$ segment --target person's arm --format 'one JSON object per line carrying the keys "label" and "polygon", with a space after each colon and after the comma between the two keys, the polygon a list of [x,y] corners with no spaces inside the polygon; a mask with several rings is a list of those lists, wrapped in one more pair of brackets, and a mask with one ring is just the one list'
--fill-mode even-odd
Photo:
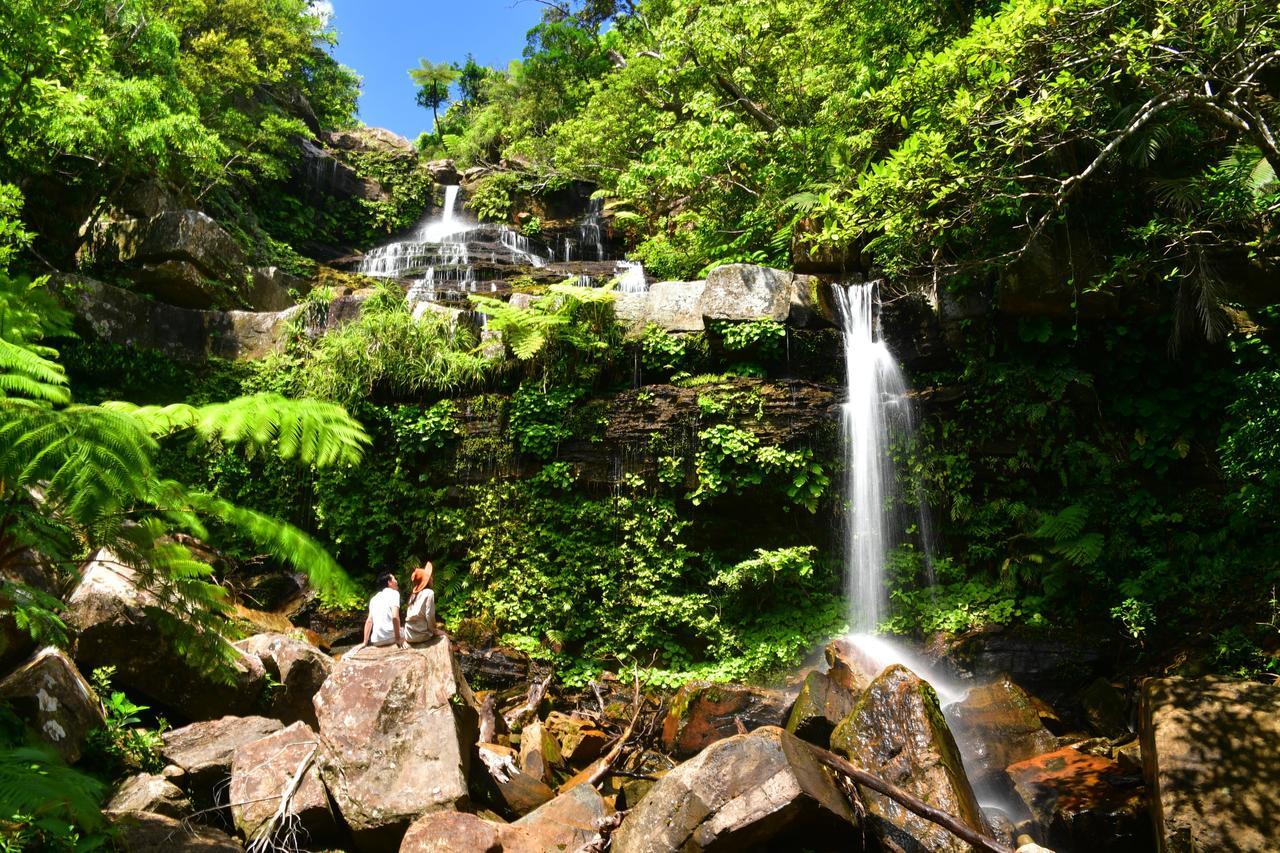
{"label": "person's arm", "polygon": [[396,645],[402,649],[407,649],[408,645],[404,640],[402,633],[401,618],[398,609],[393,616],[393,625]]}
{"label": "person's arm", "polygon": [[351,649],[349,653],[354,653],[367,646],[370,640],[372,627],[372,615],[368,615],[366,619],[363,631],[363,637],[361,642]]}

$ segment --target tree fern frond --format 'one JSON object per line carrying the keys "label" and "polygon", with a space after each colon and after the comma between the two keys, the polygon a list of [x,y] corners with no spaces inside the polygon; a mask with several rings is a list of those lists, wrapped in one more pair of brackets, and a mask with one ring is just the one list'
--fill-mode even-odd
{"label": "tree fern frond", "polygon": [[0,397],[22,397],[54,403],[66,403],[71,401],[65,371],[61,365],[49,358],[47,349],[11,343],[0,336]]}
{"label": "tree fern frond", "polygon": [[548,285],[547,292],[570,298],[584,304],[601,304],[613,302],[617,296],[611,286],[601,287],[585,287],[575,284],[569,281]]}
{"label": "tree fern frond", "polygon": [[0,820],[11,821],[17,818],[61,818],[86,830],[100,829],[105,824],[98,806],[105,792],[105,786],[94,778],[61,763],[56,757],[41,748],[0,749]]}
{"label": "tree fern frond", "polygon": [[1088,518],[1088,508],[1080,504],[1071,504],[1056,514],[1046,516],[1042,519],[1040,524],[1032,534],[1033,537],[1057,541],[1068,540],[1079,536],[1083,530]]}

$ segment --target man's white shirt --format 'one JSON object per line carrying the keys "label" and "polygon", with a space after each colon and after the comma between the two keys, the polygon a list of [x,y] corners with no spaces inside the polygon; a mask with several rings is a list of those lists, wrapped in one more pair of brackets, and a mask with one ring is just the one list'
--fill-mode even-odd
{"label": "man's white shirt", "polygon": [[394,643],[396,638],[394,624],[394,620],[398,616],[400,607],[400,597],[398,591],[387,586],[370,600],[369,615],[372,620],[372,627],[369,641],[370,645],[385,645]]}

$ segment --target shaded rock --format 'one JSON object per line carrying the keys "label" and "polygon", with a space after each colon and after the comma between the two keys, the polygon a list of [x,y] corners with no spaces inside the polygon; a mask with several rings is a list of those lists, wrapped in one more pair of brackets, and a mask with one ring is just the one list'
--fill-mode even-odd
{"label": "shaded rock", "polygon": [[704,681],[694,681],[683,686],[672,700],[671,707],[663,721],[662,742],[664,750],[678,757],[693,755],[715,741],[738,734],[741,726],[750,731],[765,726],[783,726],[790,703],[782,692],[731,684],[714,684]]}
{"label": "shaded rock", "polygon": [[517,650],[504,647],[476,648],[463,645],[458,652],[460,665],[464,676],[474,690],[482,689],[505,690],[526,684],[529,679],[529,655]]}
{"label": "shaded rock", "polygon": [[552,774],[555,768],[562,766],[563,760],[558,743],[554,735],[545,728],[541,722],[536,721],[522,729],[520,737],[519,765],[526,774],[547,784],[551,784],[553,779]]}
{"label": "shaded rock", "polygon": [[319,750],[318,735],[306,723],[298,722],[282,730],[236,748],[233,756],[229,797],[234,824],[243,838],[252,839],[279,809],[281,797],[302,766],[308,765],[290,799],[287,813],[305,833],[311,844],[323,844],[337,835],[337,825],[314,760]]}
{"label": "shaded rock", "polygon": [[237,651],[233,666],[235,683],[230,686],[191,667],[160,630],[154,611],[158,602],[151,593],[136,586],[135,572],[103,548],[82,566],[81,579],[68,599],[65,621],[76,631],[75,660],[86,671],[105,664],[116,667],[115,682],[124,689],[149,698],[151,705],[158,705],[185,719],[207,719],[233,714],[244,714],[256,709],[266,684],[266,672],[258,659]]}
{"label": "shaded rock", "polygon": [[245,305],[256,312],[273,312],[286,310],[296,304],[296,300],[291,291],[302,292],[306,283],[301,279],[273,266],[255,268],[252,272],[251,283],[245,294]]}
{"label": "shaded rock", "polygon": [[122,783],[105,807],[106,812],[147,812],[177,819],[185,818],[193,809],[191,802],[178,786],[161,774],[139,774],[129,778]]}
{"label": "shaded rock", "polygon": [[824,849],[838,847],[842,841],[853,847],[855,834],[853,809],[803,741],[779,728],[766,727],[746,735],[737,735],[717,742],[665,775],[630,813],[612,838],[615,853],[656,853],[675,850],[753,850],[775,839],[785,839],[790,849],[800,849],[819,841]]}
{"label": "shaded rock", "polygon": [[608,815],[605,803],[599,793],[590,785],[580,785],[564,793],[512,824],[502,834],[505,851],[540,851],[563,850],[575,851],[599,837],[598,824]]}
{"label": "shaded rock", "polygon": [[443,811],[430,813],[416,820],[408,829],[399,848],[400,853],[503,853],[502,833],[511,834],[509,828],[485,820],[475,815],[462,812]]}
{"label": "shaded rock", "polygon": [[651,750],[645,750],[631,756],[624,768],[637,777],[654,777],[652,778],[623,778],[618,786],[617,804],[619,809],[633,809],[649,793],[659,780],[677,766],[676,762],[665,754]]}
{"label": "shaded rock", "polygon": [[198,805],[206,806],[219,800],[218,794],[230,777],[233,759],[236,749],[279,731],[284,727],[278,720],[262,717],[242,717],[228,716],[220,719],[200,722],[166,732],[163,736],[162,755],[167,762],[182,769],[185,774],[185,788]]}
{"label": "shaded rock", "polygon": [[1277,817],[1280,808],[1280,686],[1215,677],[1189,678],[1174,677],[1147,680],[1142,685],[1139,714],[1142,756],[1157,844],[1167,851],[1258,851],[1275,850]]}
{"label": "shaded rock", "polygon": [[158,180],[148,178],[137,182],[127,187],[117,195],[115,201],[120,210],[131,216],[148,219],[166,210],[177,209],[190,209],[196,205],[196,200],[183,190],[178,189]]}
{"label": "shaded rock", "polygon": [[271,715],[287,723],[302,721],[314,726],[316,720],[313,698],[330,674],[334,665],[332,659],[308,642],[282,634],[259,634],[234,644],[238,649],[259,659],[266,671],[279,686],[272,688],[268,702]]}
{"label": "shaded rock", "polygon": [[432,810],[464,807],[468,802],[467,779],[478,726],[478,713],[474,697],[460,674],[447,637],[409,650],[369,648],[342,658],[314,700],[322,744],[321,776],[361,849],[394,849],[413,819]]}
{"label": "shaded rock", "polygon": [[1055,750],[1058,741],[1042,724],[1040,715],[1030,697],[1007,676],[1003,676],[994,682],[970,689],[963,699],[948,708],[947,717],[956,740],[967,758],[967,766],[971,781],[976,787],[984,787],[1003,782],[1005,766]]}
{"label": "shaded rock", "polygon": [[525,815],[553,798],[556,794],[543,780],[522,770],[518,764],[519,754],[511,748],[495,744],[481,743],[478,747],[478,757],[485,768],[492,788],[498,799],[508,812],[518,815]]}
{"label": "shaded rock", "polygon": [[241,853],[242,847],[235,839],[223,832],[208,826],[186,822],[164,815],[145,812],[118,812],[110,815],[112,826],[119,834],[119,841],[129,853],[171,853],[177,849],[187,853]]}
{"label": "shaded rock", "polygon": [[1130,732],[1128,704],[1123,694],[1112,684],[1104,678],[1097,678],[1079,694],[1079,699],[1085,718],[1094,730],[1110,738],[1122,737]]}
{"label": "shaded rock", "polygon": [[835,306],[830,284],[812,275],[793,275],[790,297],[790,305],[787,322],[796,328],[817,328],[838,325],[838,313]]}
{"label": "shaded rock", "polygon": [[[192,265],[203,275],[215,280],[242,287],[246,273],[247,259],[239,244],[214,220],[202,211],[188,210],[164,210],[147,221],[145,233],[137,249],[137,260],[146,263],[158,264],[168,261],[184,262]],[[185,294],[190,297],[190,302],[172,301],[183,307],[206,307],[215,301],[207,295]]]}
{"label": "shaded rock", "polygon": [[855,697],[861,695],[875,678],[879,671],[872,660],[848,640],[838,639],[830,642],[824,649],[824,655],[828,665],[828,676],[832,682],[851,692]]}
{"label": "shaded rock", "polygon": [[[47,559],[31,549],[25,549],[4,562],[0,570],[0,580],[12,584],[19,584],[57,598],[57,591],[52,581],[52,566],[48,565]],[[0,613],[0,672],[6,672],[32,655],[36,650],[36,644],[28,629],[19,627],[10,608]],[[11,595],[28,594],[20,592],[21,587],[9,587]]]}
{"label": "shaded rock", "polygon": [[428,162],[425,167],[430,174],[433,181],[438,184],[447,185],[457,185],[462,179],[452,159],[442,159]]}
{"label": "shaded rock", "polygon": [[314,200],[326,197],[374,202],[390,200],[390,194],[379,182],[361,176],[358,172],[311,140],[299,140],[298,145],[300,156],[293,170],[291,185],[302,197]]}
{"label": "shaded rock", "polygon": [[1066,748],[1013,764],[1007,770],[1018,794],[1030,810],[1041,837],[1051,848],[1071,850],[1128,851],[1151,849],[1151,833],[1145,810],[1145,793],[1140,774],[1126,770],[1112,760]]}
{"label": "shaded rock", "polygon": [[79,759],[86,739],[90,732],[104,724],[103,710],[99,699],[70,658],[58,648],[51,646],[44,648],[0,682],[0,696],[7,700],[22,719],[69,764]]}
{"label": "shaded rock", "polygon": [[[936,694],[930,686],[902,665],[890,666],[874,680],[858,702],[853,712],[835,728],[831,740],[832,748],[856,765],[980,830],[983,826],[981,812],[962,765],[958,748],[940,710]],[[969,847],[942,828],[907,811],[896,802],[868,789],[859,789],[868,811],[869,826],[887,850],[901,851],[931,850],[967,853]]]}
{"label": "shaded rock", "polygon": [[807,675],[790,713],[786,725],[786,730],[809,742],[825,747],[829,744],[830,736],[835,726],[853,710],[855,698],[852,692],[843,686],[834,682],[827,674],[815,671]]}
{"label": "shaded rock", "polygon": [[600,754],[608,739],[604,732],[589,721],[568,716],[559,712],[551,712],[544,722],[545,729],[553,735],[560,745],[560,755],[569,763],[582,766],[596,759]]}

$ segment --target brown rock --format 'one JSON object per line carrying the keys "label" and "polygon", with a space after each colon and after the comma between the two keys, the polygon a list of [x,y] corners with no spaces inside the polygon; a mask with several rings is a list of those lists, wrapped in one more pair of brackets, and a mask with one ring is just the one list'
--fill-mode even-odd
{"label": "brown rock", "polygon": [[1123,693],[1105,678],[1098,678],[1080,693],[1079,698],[1086,718],[1095,731],[1109,738],[1118,738],[1130,733],[1128,704]]}
{"label": "brown rock", "polygon": [[309,643],[283,634],[259,634],[234,644],[238,649],[259,659],[267,672],[278,686],[272,690],[269,707],[271,714],[286,723],[302,721],[310,725],[316,725],[313,698],[330,674],[334,665],[332,659]]}
{"label": "brown rock", "polygon": [[288,812],[312,843],[322,844],[336,836],[337,826],[315,763],[320,744],[317,734],[305,723],[297,722],[284,729],[235,749],[233,760],[229,795],[233,820],[238,831],[245,839],[254,839],[279,808],[282,795],[302,766],[307,766],[289,802]]}
{"label": "brown rock", "polygon": [[879,670],[871,660],[858,648],[846,640],[838,639],[831,642],[825,647],[824,654],[829,667],[827,674],[831,681],[849,691],[856,697],[863,693],[878,674]]}
{"label": "brown rock", "polygon": [[581,785],[568,792],[564,793],[512,824],[503,833],[504,851],[543,851],[560,850],[575,851],[599,837],[598,823],[606,817],[606,806],[599,793],[591,785]]}
{"label": "brown rock", "polygon": [[848,689],[832,681],[827,674],[815,671],[807,675],[787,720],[786,730],[809,742],[825,747],[829,744],[830,736],[836,725],[852,711],[855,697]]}
{"label": "brown rock", "polygon": [[47,646],[0,682],[0,693],[41,738],[55,749],[65,762],[73,763],[79,759],[85,740],[90,732],[104,724],[102,707],[97,696],[68,656],[57,647]]}
{"label": "brown rock", "polygon": [[1259,851],[1276,849],[1276,829],[1280,803],[1280,686],[1216,677],[1197,678],[1148,679],[1142,686],[1139,715],[1142,756],[1157,844],[1166,851]]}
{"label": "brown rock", "polygon": [[[831,739],[832,748],[858,766],[959,819],[978,830],[983,828],[981,813],[961,761],[960,755],[932,688],[904,666],[893,665],[878,676],[859,701],[854,711],[836,727]],[[905,810],[897,802],[867,789],[860,789],[868,811],[869,826],[887,850],[899,851],[926,850],[967,853],[969,847],[942,828]]]}
{"label": "brown rock", "polygon": [[1113,760],[1066,748],[1011,765],[1007,772],[1018,794],[1030,809],[1042,839],[1053,849],[1124,852],[1151,849],[1150,825],[1145,812],[1145,793],[1139,773],[1125,770]]}
{"label": "brown rock", "polygon": [[475,815],[461,812],[442,811],[427,814],[415,821],[406,832],[399,849],[401,853],[503,853],[504,848],[499,831],[506,828],[485,820]]}
{"label": "brown rock", "polygon": [[139,774],[129,778],[121,784],[104,809],[108,812],[147,812],[181,820],[190,814],[193,808],[189,799],[175,784],[161,774]]}
{"label": "brown rock", "polygon": [[242,846],[227,834],[211,827],[178,820],[164,815],[144,812],[121,812],[111,814],[112,827],[119,833],[119,841],[128,853],[172,853],[178,849],[186,853],[241,853]]}
{"label": "brown rock", "polygon": [[608,739],[607,735],[588,721],[568,716],[559,712],[552,712],[546,719],[543,725],[546,731],[554,735],[560,746],[560,754],[569,763],[578,766],[587,764],[599,757]]}
{"label": "brown rock", "polygon": [[855,837],[854,816],[848,801],[802,741],[778,727],[765,727],[746,735],[738,735],[717,742],[665,775],[628,815],[612,838],[615,853],[656,853],[675,850],[750,850],[766,846],[772,839],[784,839],[789,849],[800,849],[819,841],[823,849],[838,849],[843,841],[852,849]]}
{"label": "brown rock", "polygon": [[478,747],[478,755],[497,797],[510,813],[523,816],[552,799],[555,795],[554,791],[542,780],[521,770],[517,763],[518,755],[514,749],[495,744],[481,743]]}
{"label": "brown rock", "polygon": [[468,802],[467,778],[478,729],[478,714],[474,697],[459,672],[447,637],[410,650],[368,649],[341,658],[314,701],[322,739],[321,775],[361,849],[395,849],[409,824],[420,815],[434,810],[464,807]]}
{"label": "brown rock", "polygon": [[218,789],[222,788],[230,777],[233,758],[237,748],[279,731],[284,727],[278,720],[262,717],[242,717],[228,716],[217,720],[198,722],[163,734],[162,755],[167,762],[180,768],[185,772],[185,787],[197,803],[204,806],[216,801]]}
{"label": "brown rock", "polygon": [[305,288],[305,282],[301,279],[273,266],[255,268],[252,273],[251,283],[245,294],[245,305],[254,311],[261,312],[274,312],[286,310],[296,304],[296,299],[292,292],[302,293]]}
{"label": "brown rock", "polygon": [[963,700],[949,707],[947,715],[955,738],[968,760],[967,767],[974,785],[980,786],[1003,780],[1004,768],[1011,764],[1052,751],[1056,746],[1057,740],[1042,724],[1040,715],[1030,697],[1006,675],[992,683],[970,689]]}
{"label": "brown rock", "polygon": [[553,780],[553,770],[563,765],[563,760],[557,740],[540,722],[536,721],[523,729],[520,736],[520,750],[519,754],[520,768],[527,774],[547,784],[551,784]]}
{"label": "brown rock", "polygon": [[694,681],[683,686],[672,701],[671,708],[663,722],[662,737],[663,749],[679,757],[693,756],[711,743],[738,734],[741,726],[749,731],[765,726],[781,726],[785,723],[789,702],[782,692],[731,684],[714,684],[703,681]]}

